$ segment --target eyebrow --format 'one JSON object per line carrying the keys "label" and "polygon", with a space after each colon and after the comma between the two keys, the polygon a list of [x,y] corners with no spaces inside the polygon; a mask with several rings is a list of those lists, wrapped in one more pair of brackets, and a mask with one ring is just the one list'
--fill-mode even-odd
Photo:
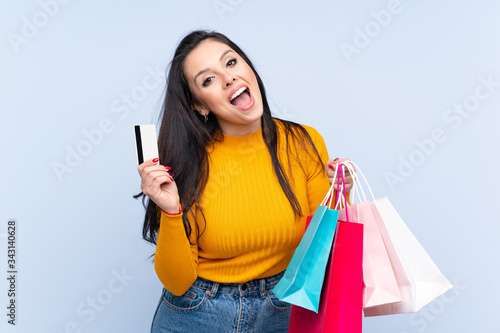
{"label": "eyebrow", "polygon": [[[194,78],[194,82],[196,85],[196,81],[197,77],[209,71],[209,70],[210,69],[206,68],[197,73]],[[229,53],[234,51],[230,49],[222,53],[222,54],[219,59],[219,61],[223,61],[221,60]]]}

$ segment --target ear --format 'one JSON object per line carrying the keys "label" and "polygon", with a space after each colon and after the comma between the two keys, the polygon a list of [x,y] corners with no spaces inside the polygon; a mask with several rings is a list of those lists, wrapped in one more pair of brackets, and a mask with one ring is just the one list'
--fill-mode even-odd
{"label": "ear", "polygon": [[203,116],[207,116],[209,114],[209,110],[201,104],[200,104],[196,102],[192,102],[191,105],[192,108],[198,112]]}

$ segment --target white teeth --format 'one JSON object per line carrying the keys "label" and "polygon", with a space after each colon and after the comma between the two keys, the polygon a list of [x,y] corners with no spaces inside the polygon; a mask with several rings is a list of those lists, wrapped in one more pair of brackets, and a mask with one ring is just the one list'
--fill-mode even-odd
{"label": "white teeth", "polygon": [[244,91],[248,88],[245,87],[243,87],[239,89],[231,96],[231,101],[235,99],[237,97]]}

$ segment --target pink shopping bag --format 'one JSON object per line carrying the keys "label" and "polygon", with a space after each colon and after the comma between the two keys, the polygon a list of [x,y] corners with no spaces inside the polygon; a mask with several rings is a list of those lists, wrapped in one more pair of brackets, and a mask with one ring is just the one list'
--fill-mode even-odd
{"label": "pink shopping bag", "polygon": [[[351,200],[356,200],[360,203],[353,203],[352,208],[358,214],[354,214],[349,211],[350,222],[358,222],[364,224],[363,268],[363,307],[367,308],[384,304],[400,302],[402,299],[391,262],[382,236],[371,208],[370,202],[366,199],[364,187],[360,181],[361,177],[356,175],[353,177],[354,181],[353,193],[351,195]],[[375,201],[371,188],[359,167],[357,165],[355,170],[360,173],[368,190],[372,197],[373,201]],[[354,162],[347,162],[345,165],[352,175],[355,175]],[[338,219],[342,220],[342,211]]]}
{"label": "pink shopping bag", "polygon": [[358,210],[359,220],[364,226],[364,252],[363,261],[364,301],[363,306],[366,308],[383,304],[400,302],[402,299],[391,263],[382,237],[379,230],[369,202],[366,201],[358,205]]}

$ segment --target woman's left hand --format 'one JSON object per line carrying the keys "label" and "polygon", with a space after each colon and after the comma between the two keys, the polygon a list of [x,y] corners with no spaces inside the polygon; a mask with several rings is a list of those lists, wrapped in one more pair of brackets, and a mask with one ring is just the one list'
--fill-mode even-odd
{"label": "woman's left hand", "polygon": [[[329,178],[330,184],[331,184],[333,180],[335,183],[335,187],[337,184],[338,176],[337,174],[337,179],[334,180],[333,178],[335,174],[335,168],[336,170],[338,164],[344,162],[344,163],[350,161],[350,160],[345,158],[341,159],[336,158],[338,159],[333,160],[329,160],[326,164],[326,173]],[[353,179],[349,171],[350,170],[345,167],[343,167],[344,173],[344,177],[345,187],[346,191],[349,191],[353,186]]]}

